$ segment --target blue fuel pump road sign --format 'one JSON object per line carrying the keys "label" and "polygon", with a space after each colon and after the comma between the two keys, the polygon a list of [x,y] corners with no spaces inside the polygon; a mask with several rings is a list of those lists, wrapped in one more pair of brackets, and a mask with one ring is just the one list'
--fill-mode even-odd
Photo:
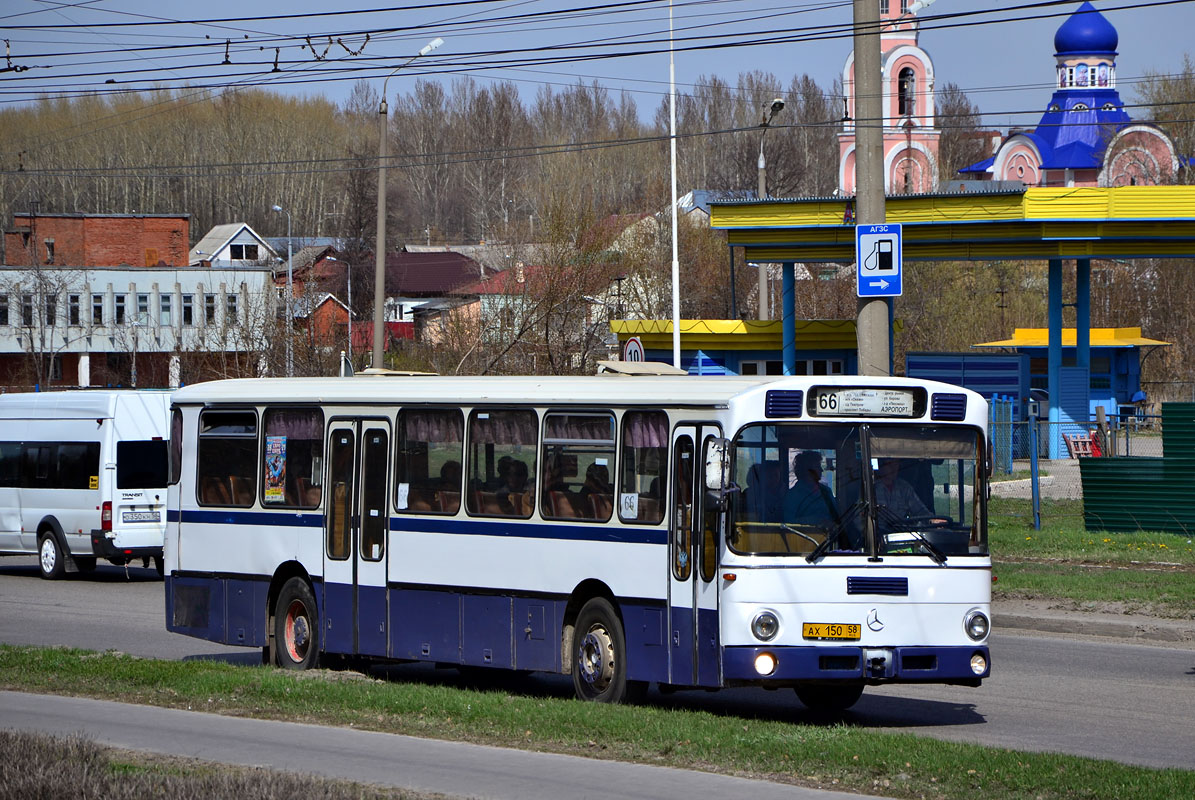
{"label": "blue fuel pump road sign", "polygon": [[900,296],[902,292],[902,247],[901,224],[856,225],[857,296],[862,297],[877,297]]}

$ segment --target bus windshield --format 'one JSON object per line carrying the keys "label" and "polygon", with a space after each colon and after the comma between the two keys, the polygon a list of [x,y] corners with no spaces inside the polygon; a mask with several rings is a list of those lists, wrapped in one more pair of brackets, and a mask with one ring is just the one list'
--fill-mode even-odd
{"label": "bus windshield", "polygon": [[953,555],[987,555],[983,433],[976,429],[953,426],[868,423],[842,425],[780,423],[746,426],[734,441],[734,477],[740,491],[731,495],[729,548],[740,555],[802,556],[811,561],[833,555],[927,555],[940,564]]}

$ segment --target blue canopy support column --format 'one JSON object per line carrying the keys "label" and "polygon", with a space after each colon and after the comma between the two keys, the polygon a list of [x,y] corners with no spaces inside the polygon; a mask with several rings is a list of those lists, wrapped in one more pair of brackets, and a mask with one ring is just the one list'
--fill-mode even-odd
{"label": "blue canopy support column", "polygon": [[1090,371],[1090,277],[1091,271],[1089,259],[1079,259],[1076,263],[1076,366]]}
{"label": "blue canopy support column", "polygon": [[796,351],[795,342],[796,336],[795,313],[795,262],[788,261],[782,263],[782,336],[783,374],[787,376],[795,374],[796,360]]}
{"label": "blue canopy support column", "polygon": [[1062,259],[1048,259],[1048,348],[1047,352],[1049,407],[1048,458],[1053,459],[1059,458],[1062,447],[1060,432],[1060,415],[1059,402],[1061,394],[1062,334]]}

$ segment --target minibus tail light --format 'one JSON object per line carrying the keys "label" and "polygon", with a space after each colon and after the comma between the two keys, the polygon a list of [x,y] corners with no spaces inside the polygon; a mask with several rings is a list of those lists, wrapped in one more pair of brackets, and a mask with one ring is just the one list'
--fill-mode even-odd
{"label": "minibus tail light", "polygon": [[112,531],[112,505],[111,501],[104,501],[102,505],[101,516],[101,531]]}

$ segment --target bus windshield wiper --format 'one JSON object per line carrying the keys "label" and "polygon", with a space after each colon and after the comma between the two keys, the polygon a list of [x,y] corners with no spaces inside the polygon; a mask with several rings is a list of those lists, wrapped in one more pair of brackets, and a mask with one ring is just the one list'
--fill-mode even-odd
{"label": "bus windshield wiper", "polygon": [[837,542],[846,531],[846,525],[859,511],[863,506],[863,501],[860,499],[847,508],[835,523],[834,530],[826,536],[824,540],[806,557],[807,562],[812,563],[824,555],[832,543]]}

